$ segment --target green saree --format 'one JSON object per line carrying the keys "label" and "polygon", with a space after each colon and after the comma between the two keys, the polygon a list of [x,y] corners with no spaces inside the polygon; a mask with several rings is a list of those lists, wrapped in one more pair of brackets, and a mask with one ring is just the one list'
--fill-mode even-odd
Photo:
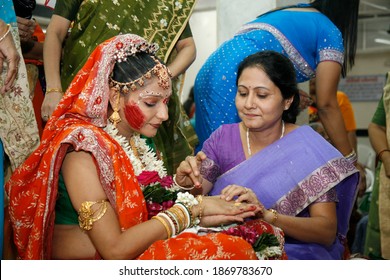
{"label": "green saree", "polygon": [[[372,192],[369,213],[365,244],[365,254],[371,259],[390,259],[390,188],[390,180],[386,177],[384,167],[380,161],[376,168],[375,181]],[[372,119],[372,122],[381,126],[386,127],[386,132],[388,145],[390,145],[389,138],[390,140],[390,71],[387,78],[387,82],[384,88],[384,93],[382,99],[379,101],[378,106]]]}
{"label": "green saree", "polygon": [[[109,38],[122,33],[131,33],[139,35],[151,42],[157,43],[160,48],[156,55],[167,64],[175,58],[175,45],[178,40],[192,36],[188,23],[191,14],[195,5],[196,0],[173,0],[169,1],[159,0],[142,1],[136,0],[57,0],[54,13],[74,22],[69,35],[65,43],[61,68],[62,85],[64,89],[69,86],[73,78],[84,64],[90,54],[97,45]],[[184,74],[173,81],[173,94],[169,103],[169,120],[164,123],[153,140],[155,145],[159,151],[169,174],[173,174],[181,161],[187,156],[193,153],[193,147],[197,144],[198,140],[180,101],[179,94],[183,82]]]}

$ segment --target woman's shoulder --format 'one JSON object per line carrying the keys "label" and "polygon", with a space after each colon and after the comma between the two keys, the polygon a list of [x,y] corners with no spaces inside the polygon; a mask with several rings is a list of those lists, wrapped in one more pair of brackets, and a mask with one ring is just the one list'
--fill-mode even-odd
{"label": "woman's shoulder", "polygon": [[207,144],[214,143],[220,145],[230,143],[233,141],[235,141],[238,136],[239,139],[239,123],[234,123],[230,124],[224,124],[218,127],[210,136],[205,142],[204,145],[209,145]]}
{"label": "woman's shoulder", "polygon": [[236,132],[237,129],[239,129],[239,123],[233,123],[231,124],[224,124],[218,127],[213,133],[221,134],[225,134],[229,133]]}

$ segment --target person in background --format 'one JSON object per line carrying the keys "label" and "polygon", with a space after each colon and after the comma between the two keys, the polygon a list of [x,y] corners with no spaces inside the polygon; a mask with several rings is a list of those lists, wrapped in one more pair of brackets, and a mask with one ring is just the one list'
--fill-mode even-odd
{"label": "person in background", "polygon": [[190,120],[191,125],[195,128],[195,108],[194,95],[194,91],[192,86],[191,88],[188,97],[184,103],[183,102],[183,107],[186,113]]}
{"label": "person in background", "polygon": [[43,94],[45,87],[43,61],[43,44],[45,35],[40,25],[33,17],[33,12],[36,7],[36,0],[13,0],[15,11],[17,17],[18,29],[20,38],[22,53],[26,66],[30,91],[30,96],[33,101],[34,111],[40,135],[41,135],[44,124],[41,117],[40,110],[43,100]]}
{"label": "person in background", "polygon": [[[2,68],[1,87],[2,93],[0,96],[1,103],[0,108],[0,134],[9,162],[11,172],[22,163],[26,158],[39,144],[39,136],[31,99],[30,97],[25,64],[23,60],[15,60],[11,39],[13,38],[14,44],[18,51],[19,58],[22,56],[16,16],[13,6],[12,0],[4,1],[0,15],[2,20],[4,34],[2,42],[3,46],[2,51],[7,47],[8,57],[1,56]],[[5,58],[7,63],[3,64]]]}
{"label": "person in background", "polygon": [[8,92],[12,87],[17,76],[18,69],[18,65],[20,58],[19,54],[16,47],[12,36],[11,29],[10,25],[5,23],[3,19],[0,19],[0,29],[1,33],[0,42],[0,73],[4,74],[5,71],[5,79],[1,78],[1,86],[0,90],[1,94]]}
{"label": "person in background", "polygon": [[16,17],[12,0],[4,0],[1,5],[0,16],[0,103],[0,170],[1,202],[2,202],[0,219],[1,229],[1,250],[2,256],[7,255],[9,250],[8,245],[8,240],[10,237],[7,216],[4,219],[4,208],[6,208],[8,203],[8,198],[4,195],[3,184],[9,179],[9,174],[17,168],[39,144],[39,137],[37,125],[34,114],[32,102],[30,98],[25,64],[21,58],[22,56]]}
{"label": "person in background", "polygon": [[256,203],[263,209],[256,217],[282,229],[286,236],[285,249],[288,259],[341,259],[349,257],[345,250],[345,244],[349,220],[359,181],[358,170],[336,149],[322,137],[308,126],[298,126],[294,124],[299,111],[299,95],[294,68],[290,60],[278,52],[270,51],[262,51],[246,57],[239,65],[237,73],[237,91],[235,101],[238,113],[242,121],[238,123],[221,125],[205,142],[202,150],[194,157],[190,157],[178,167],[176,182],[184,188],[191,189],[193,193],[220,195],[228,201]]}
{"label": "person in background", "polygon": [[390,259],[390,182],[390,127],[389,129],[390,121],[390,72],[388,72],[383,94],[368,128],[370,142],[377,155],[377,163],[375,179],[373,188],[368,216],[368,222],[365,242],[364,255],[371,259]]}
{"label": "person in background", "polygon": [[[3,73],[3,68],[5,65],[5,78],[1,77],[1,90],[0,88],[1,95],[11,89],[16,78],[17,74],[17,66],[19,62],[20,58],[19,54],[14,43],[12,36],[10,32],[10,26],[5,23],[2,18],[0,21],[0,73]],[[1,203],[0,214],[0,251],[1,257],[3,254],[4,225],[4,185],[4,150],[3,145],[0,138],[0,199]]]}
{"label": "person in background", "polygon": [[[357,139],[356,130],[357,128],[354,111],[351,103],[349,99],[347,94],[343,92],[338,90],[337,93],[337,102],[341,112],[343,119],[345,128],[347,132],[348,139],[351,146],[357,152]],[[309,123],[314,122],[321,122],[318,111],[317,101],[316,86],[316,79],[314,78],[309,81],[309,88],[310,96],[313,102],[308,108],[309,119]]]}
{"label": "person in background", "polygon": [[175,205],[149,219],[141,186],[158,182],[170,187],[173,182],[156,153],[149,148],[139,134],[151,137],[156,134],[159,126],[168,119],[168,103],[172,93],[170,71],[156,56],[157,46],[136,35],[127,34],[116,36],[102,43],[93,51],[85,65],[76,76],[45,127],[41,145],[13,174],[5,187],[10,198],[9,211],[13,227],[15,244],[19,259],[146,259],[151,258],[182,259],[256,259],[256,254],[250,244],[240,237],[218,233],[199,236],[193,233],[179,234],[191,226],[199,224],[208,226],[243,222],[244,218],[254,216],[259,210],[257,205],[246,203],[237,204],[214,197],[195,197],[187,193],[178,193]]}
{"label": "person in background", "polygon": [[210,134],[222,124],[239,122],[238,113],[234,105],[234,97],[237,90],[235,83],[237,70],[237,66],[242,59],[251,54],[263,50],[272,50],[282,53],[294,63],[298,83],[304,82],[316,77],[317,81],[317,104],[323,124],[330,138],[338,150],[353,162],[356,162],[356,154],[349,142],[346,134],[336,96],[340,76],[345,76],[349,68],[353,66],[356,50],[357,25],[359,5],[359,0],[315,0],[308,4],[299,4],[280,8],[261,15],[241,28],[234,37],[226,41],[217,48],[206,61],[196,76],[194,87],[197,112],[196,130],[200,142],[195,151],[201,150],[203,144]]}
{"label": "person in background", "polygon": [[[93,1],[79,1],[57,0],[53,15],[48,25],[44,47],[45,73],[47,85],[46,93],[41,110],[43,119],[47,120],[62,97],[63,92],[70,84],[76,74],[86,61],[89,55],[98,44],[109,38],[119,34],[129,33],[138,34],[149,41],[159,44],[160,48],[157,55],[162,61],[166,62],[174,78],[173,85],[174,92],[169,104],[169,120],[162,125],[150,145],[156,145],[171,175],[179,164],[187,155],[192,154],[198,139],[182,107],[179,97],[184,76],[182,75],[195,59],[196,55],[196,48],[188,21],[196,3],[196,0],[180,1],[143,1],[125,0],[112,2],[108,0],[100,1],[98,5]],[[67,38],[69,27],[71,32]]]}
{"label": "person in background", "polygon": [[[350,144],[357,152],[357,138],[356,131],[357,127],[353,108],[347,94],[341,91],[337,91],[337,101],[341,111],[345,127]],[[360,172],[360,179],[359,188],[357,196],[357,199],[352,212],[350,222],[350,227],[348,233],[348,244],[349,248],[352,248],[353,241],[355,240],[356,230],[357,225],[362,216],[358,210],[358,198],[362,198],[366,190],[367,185],[366,180],[365,167],[360,163],[358,161],[356,165]],[[321,129],[322,123],[318,113],[316,93],[316,78],[310,80],[309,84],[309,88],[310,96],[313,102],[308,108],[309,122],[313,128],[329,141],[333,144],[325,130],[326,129]],[[316,127],[319,131],[315,129]],[[317,123],[316,125],[313,123]]]}

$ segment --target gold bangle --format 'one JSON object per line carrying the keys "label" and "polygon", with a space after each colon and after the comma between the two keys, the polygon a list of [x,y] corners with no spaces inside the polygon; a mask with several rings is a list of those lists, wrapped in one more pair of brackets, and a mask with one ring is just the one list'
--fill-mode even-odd
{"label": "gold bangle", "polygon": [[11,26],[10,24],[7,24],[7,29],[5,33],[0,37],[0,42],[2,42],[8,34],[10,32]]}
{"label": "gold bangle", "polygon": [[63,94],[63,93],[62,89],[58,88],[50,88],[46,90],[46,94],[54,92],[58,92],[62,94]]}
{"label": "gold bangle", "polygon": [[171,232],[168,224],[165,219],[161,217],[156,215],[157,216],[153,216],[152,219],[155,219],[159,221],[164,227],[167,233],[167,237],[170,238],[171,238]]}
{"label": "gold bangle", "polygon": [[275,225],[276,222],[278,218],[278,212],[274,209],[270,209],[267,211],[269,211],[273,214],[273,218],[271,222],[270,223],[270,224]]}

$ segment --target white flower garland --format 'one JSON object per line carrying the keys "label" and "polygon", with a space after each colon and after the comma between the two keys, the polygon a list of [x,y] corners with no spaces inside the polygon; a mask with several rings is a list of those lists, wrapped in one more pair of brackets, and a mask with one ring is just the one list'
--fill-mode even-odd
{"label": "white flower garland", "polygon": [[144,171],[157,171],[161,179],[168,175],[162,160],[158,159],[156,154],[151,147],[148,146],[145,139],[141,138],[140,134],[133,134],[132,138],[134,141],[135,147],[139,155],[139,158],[135,155],[129,142],[124,136],[120,135],[117,128],[108,121],[108,125],[104,129],[124,150],[129,158],[133,166],[134,171],[136,176],[138,176]]}

